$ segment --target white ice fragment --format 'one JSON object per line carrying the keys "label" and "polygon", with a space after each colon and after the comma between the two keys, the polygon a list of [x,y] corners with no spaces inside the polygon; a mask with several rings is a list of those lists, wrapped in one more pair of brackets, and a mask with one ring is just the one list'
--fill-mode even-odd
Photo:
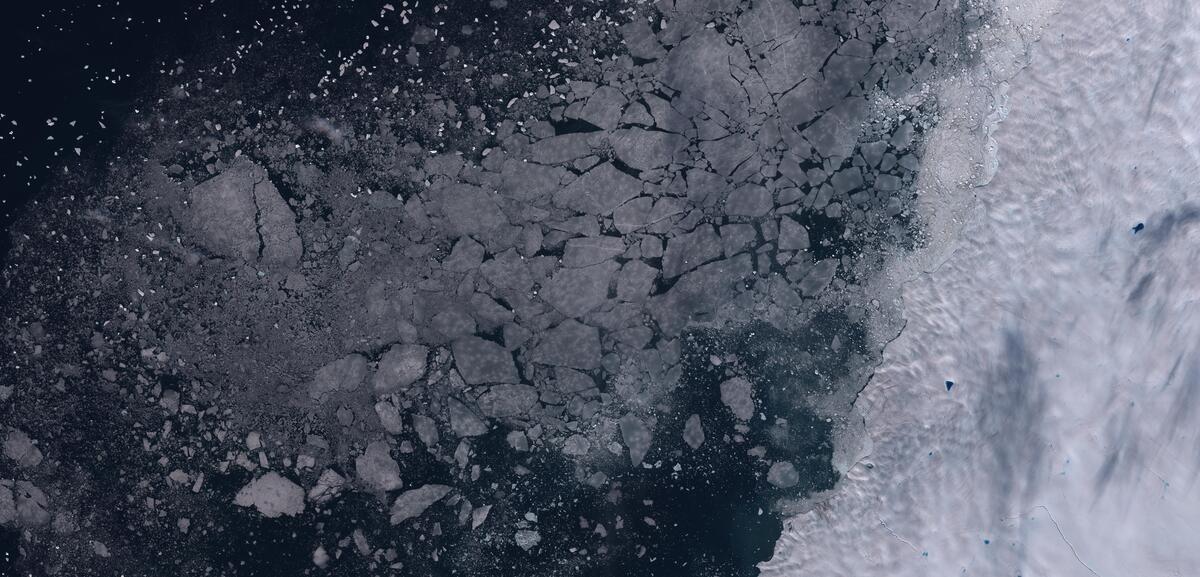
{"label": "white ice fragment", "polygon": [[336,472],[331,469],[326,469],[320,476],[316,484],[308,491],[308,499],[318,504],[326,502],[336,496],[342,489],[346,483],[346,479]]}
{"label": "white ice fragment", "polygon": [[429,484],[403,493],[396,499],[391,508],[391,514],[390,521],[392,525],[397,525],[407,520],[420,516],[429,507],[451,491],[451,487],[443,485]]}
{"label": "white ice fragment", "polygon": [[541,540],[541,536],[539,532],[535,530],[518,530],[515,534],[515,541],[519,547],[526,551],[530,550],[538,544]]}
{"label": "white ice fragment", "polygon": [[768,482],[776,487],[785,488],[793,487],[799,483],[799,475],[792,463],[787,461],[773,463],[768,472],[767,477]]}
{"label": "white ice fragment", "polygon": [[590,449],[591,443],[587,438],[579,434],[575,434],[568,438],[564,444],[562,452],[567,455],[574,456],[579,456],[586,455]]}
{"label": "white ice fragment", "polygon": [[262,447],[261,440],[261,435],[256,431],[252,431],[247,436],[245,442],[247,449],[252,450],[257,450]]}
{"label": "white ice fragment", "polygon": [[304,512],[304,493],[302,488],[293,482],[275,472],[270,472],[249,483],[241,489],[235,497],[235,504],[244,507],[254,506],[264,517],[273,518],[283,515],[294,516]]}
{"label": "white ice fragment", "polygon": [[720,384],[720,392],[721,400],[739,420],[746,421],[753,417],[755,408],[752,392],[752,384],[744,378],[736,377],[725,381]]}
{"label": "white ice fragment", "polygon": [[319,567],[324,568],[328,563],[330,558],[323,546],[318,546],[314,551],[312,555],[313,564]]}
{"label": "white ice fragment", "polygon": [[382,441],[375,441],[370,443],[364,453],[356,458],[356,473],[360,481],[372,490],[385,492],[399,489],[402,485],[398,463],[390,456],[390,449],[387,443]]}
{"label": "white ice fragment", "polygon": [[642,461],[652,444],[652,432],[644,423],[630,412],[620,419],[619,426],[625,444],[628,448],[631,464],[636,468]]}
{"label": "white ice fragment", "polygon": [[471,517],[472,521],[471,526],[472,529],[476,529],[485,522],[492,506],[490,505],[485,505],[472,510]]}
{"label": "white ice fragment", "polygon": [[700,417],[696,414],[692,414],[686,421],[683,431],[683,438],[686,444],[693,450],[697,449],[704,443],[705,437]]}
{"label": "white ice fragment", "polygon": [[26,433],[18,429],[10,428],[4,442],[3,451],[5,456],[14,461],[20,468],[32,468],[37,466],[44,460],[41,452],[33,443]]}

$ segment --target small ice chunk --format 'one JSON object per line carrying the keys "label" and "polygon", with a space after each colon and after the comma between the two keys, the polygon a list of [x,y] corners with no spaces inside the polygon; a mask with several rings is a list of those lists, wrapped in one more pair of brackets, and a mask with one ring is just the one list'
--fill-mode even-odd
{"label": "small ice chunk", "polygon": [[413,427],[419,438],[426,446],[431,447],[436,446],[439,440],[439,435],[435,423],[433,419],[423,415],[412,415]]}
{"label": "small ice chunk", "polygon": [[452,398],[448,400],[451,428],[455,434],[460,437],[466,437],[484,435],[488,430],[487,423],[461,402]]}
{"label": "small ice chunk", "polygon": [[0,480],[0,526],[6,525],[12,523],[16,518],[16,504],[10,481],[4,480]]}
{"label": "small ice chunk", "polygon": [[235,502],[238,506],[247,507],[254,506],[264,517],[275,518],[283,515],[294,516],[304,512],[304,492],[302,488],[293,482],[275,472],[269,472],[261,477],[250,482],[239,491],[235,497]]}
{"label": "small ice chunk", "polygon": [[331,469],[326,469],[319,477],[316,484],[308,491],[308,499],[313,502],[319,504],[324,503],[338,495],[346,483],[346,479],[336,472]]}
{"label": "small ice chunk", "polygon": [[451,491],[451,487],[445,485],[429,484],[403,493],[395,500],[391,508],[390,521],[392,525],[397,525],[407,520],[418,517],[422,514],[432,505]]}
{"label": "small ice chunk", "polygon": [[755,409],[754,401],[752,395],[752,384],[747,380],[741,377],[735,377],[720,383],[720,394],[721,400],[740,421],[747,421],[753,417]]}
{"label": "small ice chunk", "polygon": [[313,563],[318,567],[323,568],[328,564],[330,557],[323,546],[319,546],[313,551],[312,557]]}
{"label": "small ice chunk", "polygon": [[529,385],[495,385],[478,398],[478,405],[485,416],[496,418],[503,418],[521,415],[527,412],[537,403],[539,395],[537,389]]}
{"label": "small ice chunk", "polygon": [[309,395],[315,401],[326,401],[329,395],[337,391],[351,391],[357,389],[364,381],[369,371],[369,366],[366,358],[357,354],[349,354],[325,365],[316,371],[310,385]]}
{"label": "small ice chunk", "polygon": [[686,444],[693,450],[697,449],[704,443],[705,437],[700,418],[698,414],[692,414],[685,423],[683,431],[683,438]]}
{"label": "small ice chunk", "polygon": [[498,344],[476,337],[470,337],[455,341],[452,346],[453,357],[463,380],[470,384],[479,384],[491,382],[502,383],[518,383],[518,374],[511,354]]}
{"label": "small ice chunk", "polygon": [[486,521],[492,505],[484,505],[473,510],[471,514],[471,528],[475,529],[482,525]]}
{"label": "small ice chunk", "polygon": [[586,455],[590,449],[591,443],[587,438],[578,434],[576,434],[569,437],[564,444],[562,452],[567,455],[574,456],[579,456]]}
{"label": "small ice chunk", "polygon": [[13,492],[15,504],[15,513],[17,524],[29,527],[34,527],[43,525],[49,522],[51,518],[49,510],[48,499],[44,491],[28,481],[16,481],[15,488]]}
{"label": "small ice chunk", "polygon": [[780,219],[778,245],[780,250],[791,251],[801,251],[810,248],[810,238],[808,230],[802,225],[791,218],[785,216]]}
{"label": "small ice chunk", "polygon": [[773,464],[770,468],[767,475],[767,479],[770,484],[780,488],[789,488],[799,484],[799,475],[792,463],[787,461],[781,461]]}
{"label": "small ice chunk", "polygon": [[507,434],[506,439],[510,446],[515,450],[523,452],[528,451],[530,447],[527,436],[521,431],[512,431]]}
{"label": "small ice chunk", "polygon": [[583,237],[571,239],[566,242],[562,262],[565,267],[585,267],[598,264],[623,254],[626,249],[623,239],[619,237],[607,236],[600,236],[596,237]]}
{"label": "small ice chunk", "polygon": [[398,489],[402,486],[402,482],[398,463],[391,456],[389,446],[382,440],[369,443],[364,453],[355,459],[356,473],[360,481],[373,490],[386,492]]}
{"label": "small ice chunk", "polygon": [[619,427],[625,444],[629,451],[631,463],[635,468],[640,465],[652,443],[652,432],[641,420],[631,413],[628,413],[619,420]]}
{"label": "small ice chunk", "polygon": [[6,457],[14,461],[18,467],[29,469],[37,466],[44,460],[41,452],[33,443],[27,434],[18,429],[10,428],[5,439],[3,450]]}
{"label": "small ice chunk", "polygon": [[406,389],[424,375],[426,368],[428,348],[422,345],[412,344],[399,344],[391,347],[381,358],[372,384],[377,393],[386,393]]}
{"label": "small ice chunk", "polygon": [[813,296],[822,291],[832,280],[836,272],[840,260],[831,258],[822,260],[816,263],[812,268],[800,282],[799,287],[804,296]]}
{"label": "small ice chunk", "polygon": [[[539,363],[585,370],[599,368],[602,355],[601,341],[598,329],[571,319],[567,319],[552,329],[545,332],[541,341],[530,353],[530,359]],[[611,272],[615,272],[615,264]]]}
{"label": "small ice chunk", "polygon": [[773,207],[773,199],[770,191],[761,185],[751,183],[742,186],[730,193],[726,201],[725,211],[727,215],[736,216],[760,217],[769,213]]}
{"label": "small ice chunk", "polygon": [[539,532],[535,530],[526,530],[518,530],[515,534],[515,543],[524,550],[528,551],[539,544],[541,540],[541,536]]}
{"label": "small ice chunk", "polygon": [[401,415],[398,408],[391,403],[386,401],[381,401],[374,404],[375,411],[384,430],[393,435],[403,432],[403,424]]}

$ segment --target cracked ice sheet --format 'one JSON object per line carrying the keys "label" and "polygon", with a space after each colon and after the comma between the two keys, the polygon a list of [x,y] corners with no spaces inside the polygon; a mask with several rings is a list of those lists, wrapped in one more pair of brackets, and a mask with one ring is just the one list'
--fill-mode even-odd
{"label": "cracked ice sheet", "polygon": [[[1200,565],[1194,538],[1200,505],[1197,488],[1200,357],[1194,349],[1200,332],[1194,242],[1200,235],[1200,207],[1186,193],[1200,175],[1195,145],[1200,73],[1175,65],[1170,81],[1178,88],[1169,95],[1160,91],[1149,111],[1154,78],[1146,78],[1146,62],[1161,62],[1163,37],[1195,54],[1200,36],[1163,2],[1133,7],[1068,0],[1062,13],[1050,21],[1030,67],[1012,82],[1010,115],[996,134],[1002,163],[992,183],[977,190],[981,202],[946,263],[914,278],[905,291],[907,328],[886,350],[884,363],[859,401],[873,442],[822,510],[793,517],[764,574],[924,575],[1189,575]],[[1084,100],[1089,93],[1109,95],[1102,103]],[[1129,228],[1144,219],[1146,231],[1135,235]],[[942,383],[949,378],[957,384],[950,393]],[[1049,113],[1057,118],[1052,128],[1043,121]]]}

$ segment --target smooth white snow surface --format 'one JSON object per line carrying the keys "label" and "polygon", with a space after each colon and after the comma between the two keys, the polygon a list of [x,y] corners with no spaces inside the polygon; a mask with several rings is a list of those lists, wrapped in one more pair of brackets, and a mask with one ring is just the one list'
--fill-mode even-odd
{"label": "smooth white snow surface", "polygon": [[866,419],[870,445],[830,498],[792,520],[763,574],[871,577],[967,575],[1048,576],[1188,576],[1200,573],[1200,360],[1200,192],[1200,8],[1186,1],[1069,0],[1048,21],[1028,67],[1008,83],[1008,119],[993,133],[999,164],[989,184],[972,190],[978,196],[958,238],[944,241],[944,258],[903,286],[905,330],[885,351],[885,361],[857,403]]}

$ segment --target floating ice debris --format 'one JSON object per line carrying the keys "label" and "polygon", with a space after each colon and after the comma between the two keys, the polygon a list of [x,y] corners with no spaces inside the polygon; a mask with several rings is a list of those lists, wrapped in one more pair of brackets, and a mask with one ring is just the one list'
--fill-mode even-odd
{"label": "floating ice debris", "polygon": [[381,441],[374,441],[369,444],[363,454],[356,458],[356,473],[360,481],[373,490],[386,492],[399,489],[402,485],[398,463],[391,457],[388,443]]}
{"label": "floating ice debris", "polygon": [[471,528],[475,529],[482,525],[486,520],[492,506],[490,505],[484,505],[473,510],[471,514]]}
{"label": "floating ice debris", "polygon": [[620,419],[619,425],[623,440],[628,448],[631,464],[635,467],[639,466],[651,446],[652,440],[652,432],[644,423],[630,412]]}
{"label": "floating ice debris", "polygon": [[487,432],[488,427],[485,421],[478,416],[469,408],[464,404],[456,399],[450,398],[448,401],[451,428],[455,434],[460,437],[477,436],[482,435]]}
{"label": "floating ice debris", "polygon": [[[26,526],[40,526],[50,521],[51,516],[47,496],[40,488],[27,481],[16,481],[15,487],[12,491],[15,503],[15,519],[18,524]],[[4,505],[0,503],[0,522],[2,522]],[[0,488],[5,487],[6,481],[0,481]],[[0,495],[0,502],[4,496]]]}
{"label": "floating ice debris", "polygon": [[308,499],[314,503],[321,504],[330,500],[338,495],[346,483],[346,479],[336,472],[331,469],[326,469],[319,477],[316,484],[308,491]]}
{"label": "floating ice debris", "polygon": [[518,530],[515,534],[515,540],[518,546],[527,551],[528,551],[539,544],[541,540],[541,536],[539,532],[535,530]]}
{"label": "floating ice debris", "polygon": [[425,374],[428,348],[422,345],[408,344],[406,345],[393,345],[381,358],[373,380],[373,386],[376,392],[383,393],[406,389]]}
{"label": "floating ice debris", "polygon": [[772,485],[781,488],[789,488],[799,484],[799,475],[794,466],[791,462],[782,461],[772,464],[768,472],[767,477],[768,482]]}
{"label": "floating ice debris", "polygon": [[259,450],[262,446],[260,433],[256,431],[248,432],[245,443],[248,450]]}
{"label": "floating ice debris", "polygon": [[567,455],[576,456],[586,455],[590,449],[591,445],[589,440],[584,436],[576,434],[568,438],[565,443],[563,449],[563,453]]}
{"label": "floating ice debris", "polygon": [[736,377],[725,381],[720,384],[720,392],[721,400],[739,420],[746,421],[753,417],[755,408],[752,393],[752,384],[744,378]]}
{"label": "floating ice debris", "polygon": [[283,515],[294,516],[303,512],[305,495],[303,489],[293,482],[275,472],[270,472],[244,486],[237,494],[234,501],[238,506],[247,507],[254,506],[264,517],[273,518]]}
{"label": "floating ice debris", "polygon": [[697,449],[704,443],[705,437],[700,417],[696,414],[692,414],[686,421],[683,431],[683,438],[686,444],[693,450]]}
{"label": "floating ice debris", "polygon": [[16,520],[16,504],[10,481],[0,480],[0,526],[6,525]]}
{"label": "floating ice debris", "polygon": [[312,558],[314,565],[323,568],[328,564],[330,558],[323,546],[319,546],[313,551]]}
{"label": "floating ice debris", "polygon": [[512,431],[507,434],[506,439],[508,443],[514,450],[524,452],[530,449],[528,439],[524,432],[518,431]]}
{"label": "floating ice debris", "polygon": [[414,429],[422,443],[429,447],[437,445],[439,437],[435,421],[427,416],[421,415],[413,415],[412,420]]}
{"label": "floating ice debris", "polygon": [[489,382],[510,383],[519,382],[517,371],[510,353],[495,343],[475,337],[469,337],[454,342],[452,346],[453,355],[458,369],[464,380],[469,384],[480,384]]}
{"label": "floating ice debris", "polygon": [[392,525],[397,525],[407,520],[418,517],[432,505],[450,492],[451,487],[443,485],[429,484],[403,493],[395,500],[391,508],[390,521]]}
{"label": "floating ice debris", "polygon": [[37,466],[44,460],[41,452],[33,443],[26,433],[17,429],[9,429],[3,445],[4,455],[16,463],[18,467],[29,469]]}
{"label": "floating ice debris", "polygon": [[351,391],[357,389],[366,378],[369,371],[369,364],[365,357],[355,354],[350,354],[329,363],[318,369],[314,375],[309,388],[309,395],[315,401],[322,401],[327,400],[328,396],[339,391]]}

